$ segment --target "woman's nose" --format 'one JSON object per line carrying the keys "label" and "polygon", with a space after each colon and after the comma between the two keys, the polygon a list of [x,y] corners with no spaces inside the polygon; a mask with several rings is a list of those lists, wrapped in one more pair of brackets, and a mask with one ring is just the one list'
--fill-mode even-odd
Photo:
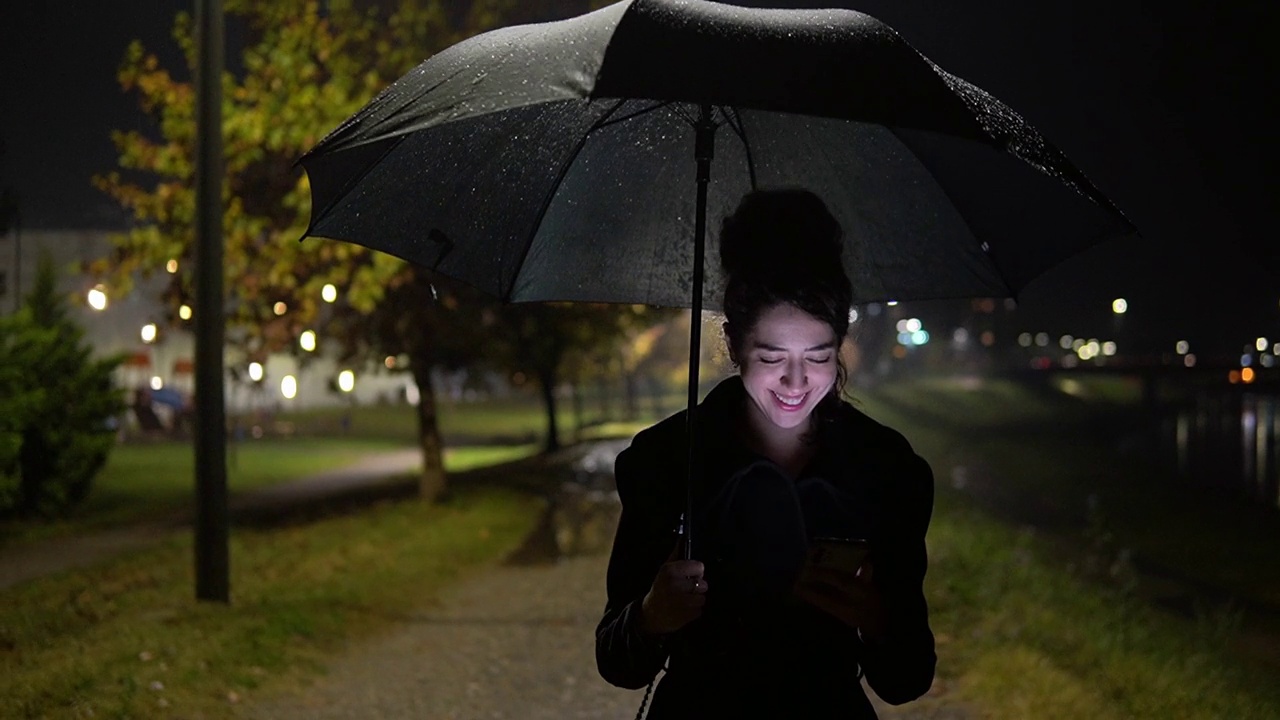
{"label": "woman's nose", "polygon": [[782,383],[787,386],[797,385],[798,386],[803,385],[805,378],[805,370],[803,362],[798,362],[787,361],[782,379]]}

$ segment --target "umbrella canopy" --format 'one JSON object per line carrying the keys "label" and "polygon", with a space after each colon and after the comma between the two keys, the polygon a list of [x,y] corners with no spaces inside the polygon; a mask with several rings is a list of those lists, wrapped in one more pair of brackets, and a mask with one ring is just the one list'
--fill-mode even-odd
{"label": "umbrella canopy", "polygon": [[[717,267],[705,268],[705,231],[756,187],[803,186],[820,194],[845,229],[844,262],[859,301],[1014,295],[1037,274],[1108,236],[1132,230],[1123,216],[1066,158],[1012,110],[980,89],[938,68],[882,23],[857,11],[750,9],[696,0],[627,0],[566,21],[508,28],[481,35],[440,52],[397,81],[301,158],[313,188],[309,234],[352,241],[439,271],[507,301],[557,300],[636,303],[715,308],[721,293]],[[686,520],[699,475],[695,418],[701,322],[691,322]],[[692,556],[691,533],[684,544],[685,558]]]}
{"label": "umbrella canopy", "polygon": [[[846,230],[845,263],[858,301],[1016,295],[1036,274],[1103,239],[1133,230],[1123,216],[1065,157],[1014,111],[980,89],[934,65],[883,23],[856,11],[751,9],[694,0],[628,0],[566,21],[500,29],[447,48],[398,80],[301,159],[312,185],[313,211],[308,234],[351,241],[424,265],[509,301],[574,300],[716,307],[719,297],[718,267],[710,266],[702,304],[695,302],[695,235],[734,208],[741,195],[755,187],[804,186],[821,195]],[[718,128],[702,223],[694,191],[698,120]],[[711,151],[704,131],[703,156]]]}

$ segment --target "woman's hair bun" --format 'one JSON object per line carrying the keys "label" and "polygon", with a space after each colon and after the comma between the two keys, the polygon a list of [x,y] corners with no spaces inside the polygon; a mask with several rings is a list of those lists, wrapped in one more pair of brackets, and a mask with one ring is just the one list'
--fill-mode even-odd
{"label": "woman's hair bun", "polygon": [[808,275],[836,271],[843,274],[841,227],[822,200],[812,192],[802,189],[755,190],[745,196],[734,213],[723,220],[720,236],[720,260],[727,277],[750,277],[766,274],[799,272]]}

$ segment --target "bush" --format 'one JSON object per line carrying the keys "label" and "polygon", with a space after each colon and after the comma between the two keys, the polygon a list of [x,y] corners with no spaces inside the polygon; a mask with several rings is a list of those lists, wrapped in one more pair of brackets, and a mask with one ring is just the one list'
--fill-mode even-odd
{"label": "bush", "polygon": [[84,499],[115,442],[110,420],[124,409],[121,396],[111,380],[120,358],[96,360],[83,340],[83,330],[68,317],[66,300],[56,290],[55,272],[49,258],[42,258],[35,285],[19,312],[0,319],[0,517],[54,516],[66,512]]}

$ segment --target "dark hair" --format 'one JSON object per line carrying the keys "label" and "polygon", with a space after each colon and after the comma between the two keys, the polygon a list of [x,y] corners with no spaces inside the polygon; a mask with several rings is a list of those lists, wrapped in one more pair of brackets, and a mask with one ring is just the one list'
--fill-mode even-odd
{"label": "dark hair", "polygon": [[[720,257],[726,280],[722,309],[726,318],[726,340],[735,363],[742,357],[746,339],[765,310],[785,302],[830,325],[839,344],[848,331],[853,289],[842,264],[842,229],[820,197],[804,189],[755,190],[745,195],[735,212],[724,219],[720,234]],[[847,373],[837,354],[837,380],[832,393],[816,408],[823,418],[837,407]]]}

